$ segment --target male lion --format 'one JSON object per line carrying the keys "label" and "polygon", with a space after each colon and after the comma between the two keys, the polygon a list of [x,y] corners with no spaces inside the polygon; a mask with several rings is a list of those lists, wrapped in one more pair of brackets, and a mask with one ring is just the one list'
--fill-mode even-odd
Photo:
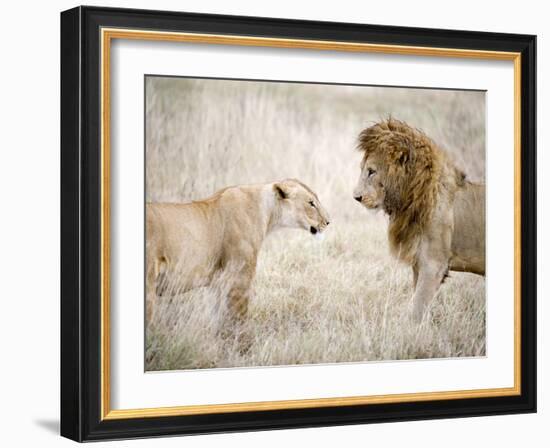
{"label": "male lion", "polygon": [[389,217],[389,242],[393,255],[412,266],[414,291],[413,300],[413,317],[418,323],[422,320],[426,304],[436,295],[449,270],[468,272],[485,275],[485,185],[468,182],[464,173],[455,167],[446,154],[429,138],[422,132],[394,119],[387,119],[360,132],[358,147],[364,154],[361,164],[361,176],[352,196],[368,209],[383,210]]}
{"label": "male lion", "polygon": [[177,277],[182,291],[209,284],[217,271],[229,271],[228,309],[236,322],[242,320],[247,312],[251,284],[255,274],[258,253],[266,236],[275,230],[286,227],[304,229],[319,237],[329,223],[329,217],[315,193],[302,182],[290,178],[279,182],[263,184],[228,187],[203,200],[184,204],[150,203],[146,204],[147,316],[149,320],[152,315],[161,277],[170,274]]}

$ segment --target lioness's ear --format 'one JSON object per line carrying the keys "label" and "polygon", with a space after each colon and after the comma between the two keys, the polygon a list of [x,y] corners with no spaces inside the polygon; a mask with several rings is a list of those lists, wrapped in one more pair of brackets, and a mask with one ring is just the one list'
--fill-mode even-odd
{"label": "lioness's ear", "polygon": [[283,189],[282,185],[278,184],[274,184],[274,189],[277,195],[280,199],[284,199],[288,198],[288,193]]}

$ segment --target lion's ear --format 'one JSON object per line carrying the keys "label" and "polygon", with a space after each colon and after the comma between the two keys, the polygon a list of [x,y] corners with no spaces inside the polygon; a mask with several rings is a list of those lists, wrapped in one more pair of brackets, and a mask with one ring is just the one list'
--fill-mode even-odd
{"label": "lion's ear", "polygon": [[411,159],[412,153],[412,145],[410,141],[402,136],[398,135],[394,135],[391,140],[393,148],[393,152],[392,157],[395,162],[403,167]]}
{"label": "lion's ear", "polygon": [[463,187],[466,183],[466,174],[461,170],[457,168],[455,168],[455,173],[456,181],[458,186]]}
{"label": "lion's ear", "polygon": [[401,166],[405,166],[410,159],[410,151],[406,148],[399,148],[398,150],[394,151],[391,157],[395,164]]}
{"label": "lion's ear", "polygon": [[403,146],[401,150],[401,153],[398,160],[401,165],[403,166],[410,162],[414,157],[414,148],[413,143],[407,140]]}
{"label": "lion's ear", "polygon": [[275,184],[274,186],[274,190],[277,195],[277,197],[281,199],[285,199],[288,198],[288,192],[286,191],[285,190],[281,184]]}

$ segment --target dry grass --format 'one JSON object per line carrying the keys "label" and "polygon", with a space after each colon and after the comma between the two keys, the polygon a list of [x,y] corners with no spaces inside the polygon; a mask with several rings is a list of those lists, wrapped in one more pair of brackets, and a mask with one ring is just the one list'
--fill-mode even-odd
{"label": "dry grass", "polygon": [[243,330],[250,337],[250,349],[243,354],[237,341],[220,337],[227,279],[219,277],[211,287],[180,294],[177,289],[177,279],[170,279],[169,293],[160,298],[154,320],[148,323],[146,334],[146,370],[155,370],[345,362],[485,355],[485,283],[483,277],[453,272],[430,309],[430,320],[419,328],[409,321],[409,302],[412,291],[410,270],[390,257],[386,237],[386,217],[370,214],[354,201],[351,194],[359,173],[360,154],[354,150],[356,136],[366,125],[390,114],[422,129],[450,152],[472,180],[484,180],[485,106],[484,93],[385,88],[329,86],[153,78],[147,78],[146,119],[147,200],[183,202],[203,198],[228,185],[269,181],[296,176],[314,189],[331,215],[331,224],[322,244],[303,231],[285,230],[271,236],[262,247],[248,322]]}

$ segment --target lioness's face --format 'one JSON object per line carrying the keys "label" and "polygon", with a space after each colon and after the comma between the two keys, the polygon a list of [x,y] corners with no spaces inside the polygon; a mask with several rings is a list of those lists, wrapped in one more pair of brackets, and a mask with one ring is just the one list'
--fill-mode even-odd
{"label": "lioness's face", "polygon": [[354,190],[353,195],[354,199],[367,208],[373,210],[377,210],[382,209],[385,197],[385,191],[382,179],[382,175],[379,164],[376,160],[371,157],[369,158],[364,158],[361,163],[361,173],[357,184]]}
{"label": "lioness's face", "polygon": [[280,205],[280,211],[279,224],[283,227],[302,228],[308,231],[313,235],[320,236],[328,225],[330,219],[328,214],[320,202],[316,194],[301,182],[293,180],[289,180],[277,183],[274,187],[278,201]]}

